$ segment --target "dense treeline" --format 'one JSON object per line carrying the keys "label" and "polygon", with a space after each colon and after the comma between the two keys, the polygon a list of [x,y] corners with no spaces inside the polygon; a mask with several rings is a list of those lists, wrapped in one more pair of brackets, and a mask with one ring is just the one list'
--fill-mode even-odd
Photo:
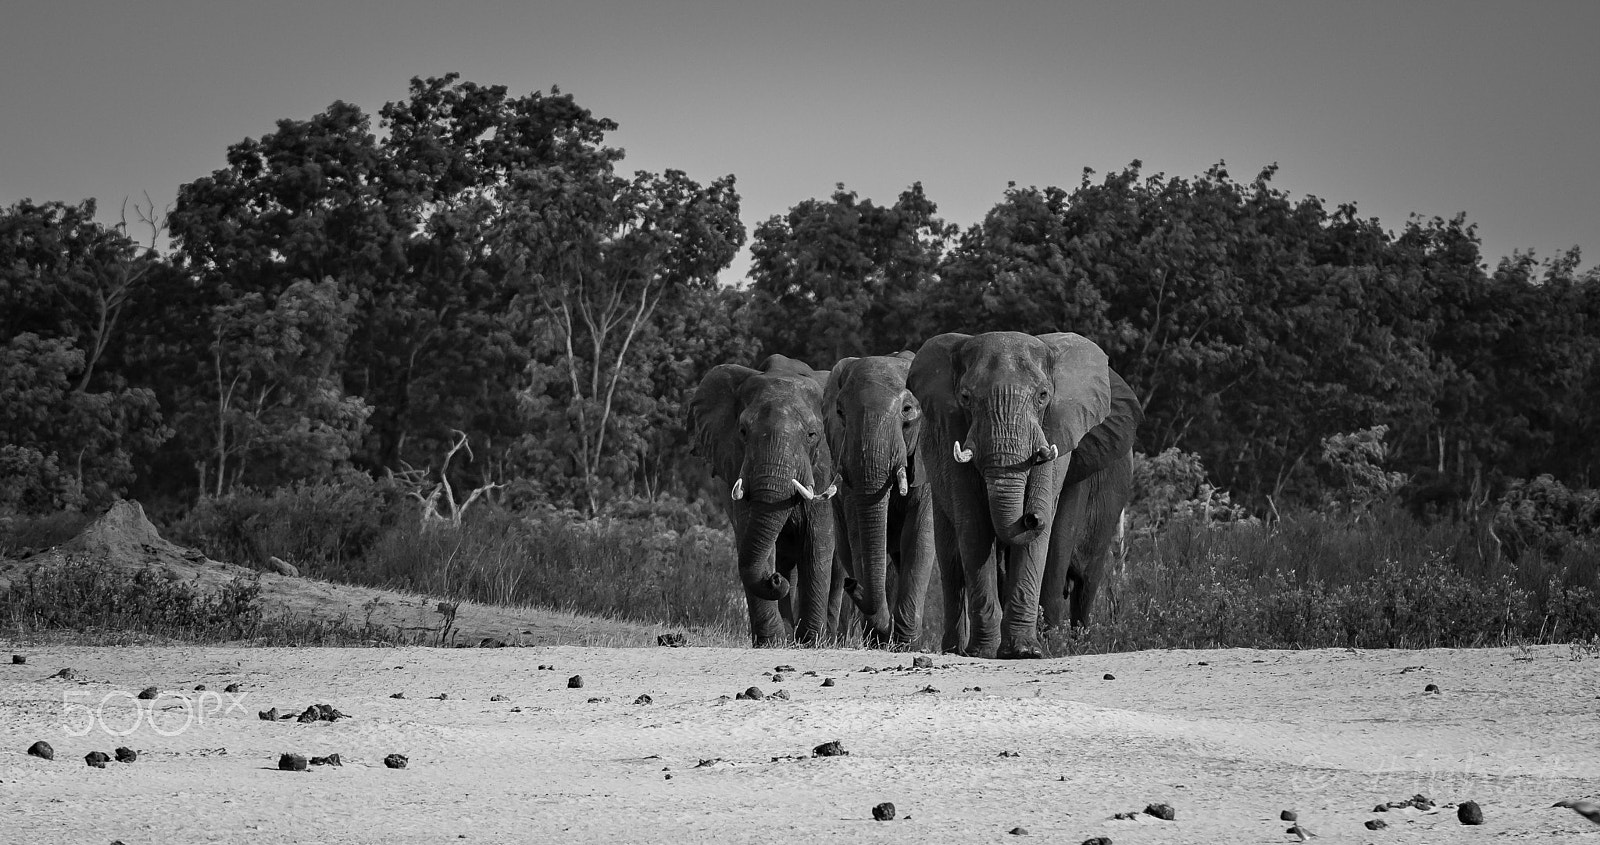
{"label": "dense treeline", "polygon": [[1073,330],[1098,340],[1147,407],[1139,450],[1198,452],[1214,481],[1254,508],[1319,501],[1341,481],[1321,451],[1329,436],[1387,425],[1388,466],[1460,494],[1543,473],[1585,488],[1600,474],[1594,422],[1600,401],[1600,271],[1581,271],[1578,251],[1542,261],[1518,253],[1486,271],[1474,228],[1462,218],[1412,218],[1396,231],[1314,197],[1295,199],[1271,185],[1275,167],[1239,183],[1220,165],[1192,179],[1142,173],[1139,162],[1103,178],[1086,170],[1076,188],[1009,188],[984,219],[964,229],[942,220],[919,184],[884,206],[841,188],[754,226],[748,285],[728,289],[716,281],[747,239],[732,175],[701,184],[682,172],[624,174],[622,151],[605,144],[615,126],[554,89],[522,96],[450,77],[413,81],[408,97],[369,116],[345,102],[228,147],[226,167],[182,186],[169,215],[148,214],[149,238],[96,222],[94,205],[22,201],[0,213],[0,514],[84,507],[124,494],[176,508],[245,487],[264,490],[361,474],[416,480],[465,435],[469,446],[449,466],[458,489],[503,483],[493,494],[512,504],[549,502],[591,510],[623,495],[698,494],[704,473],[690,456],[681,407],[701,374],[713,364],[783,352],[825,369],[840,357],[913,348],[938,331]]}

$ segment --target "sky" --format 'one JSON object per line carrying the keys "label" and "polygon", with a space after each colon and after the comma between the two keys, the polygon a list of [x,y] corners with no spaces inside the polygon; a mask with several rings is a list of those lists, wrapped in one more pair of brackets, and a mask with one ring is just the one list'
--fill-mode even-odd
{"label": "sky", "polygon": [[[1008,184],[1075,187],[1087,166],[1104,175],[1142,159],[1144,173],[1191,177],[1222,161],[1239,182],[1276,162],[1275,185],[1297,197],[1311,194],[1399,230],[1411,213],[1448,218],[1462,211],[1477,225],[1487,265],[1518,249],[1549,258],[1578,245],[1589,268],[1600,254],[1600,2],[1244,2],[973,2],[589,0],[585,2],[277,2],[209,0],[128,3],[8,0],[0,29],[0,202],[99,199],[102,220],[116,221],[124,199],[169,204],[180,186],[223,166],[227,145],[270,132],[280,118],[306,119],[341,99],[375,114],[383,103],[405,97],[409,79],[454,73],[519,94],[557,86],[595,113],[621,124],[609,142],[626,150],[625,170],[679,168],[701,182],[734,173],[748,229],[808,198],[829,196],[837,183],[883,204],[919,180],[945,220],[969,226],[1000,200]],[[722,278],[737,279],[748,270],[748,250]]]}

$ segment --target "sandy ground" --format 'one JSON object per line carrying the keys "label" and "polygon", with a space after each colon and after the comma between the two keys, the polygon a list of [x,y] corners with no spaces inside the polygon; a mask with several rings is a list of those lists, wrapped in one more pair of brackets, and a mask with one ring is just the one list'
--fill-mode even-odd
{"label": "sandy ground", "polygon": [[[1119,843],[1294,842],[1278,813],[1290,808],[1321,842],[1600,841],[1600,827],[1551,802],[1600,792],[1600,658],[1574,659],[1570,648],[1366,652],[1172,651],[1005,663],[936,657],[932,669],[910,669],[912,655],[865,651],[547,647],[494,649],[25,648],[0,646],[27,655],[26,665],[0,665],[0,843],[349,842],[1014,842],[1020,825],[1036,840],[1075,843],[1100,835]],[[1440,803],[1477,800],[1486,824],[1462,827],[1454,810],[1372,812],[1374,805],[1420,793]],[[311,703],[328,703],[351,717],[332,723],[265,722],[256,713],[269,707],[298,712]],[[278,755],[340,753],[344,767],[278,772]],[[90,769],[82,757],[121,746],[137,749],[138,762]],[[1154,802],[1171,804],[1176,820],[1110,818]],[[790,700],[722,700],[753,685]],[[814,746],[840,741],[849,757],[812,758]],[[901,818],[876,823],[870,809],[893,801]],[[40,738],[56,749],[53,762],[24,754]],[[409,756],[403,771],[381,765],[390,752]],[[192,692],[197,683],[216,691],[237,681],[239,695]],[[151,684],[164,692],[151,702],[133,694]],[[1363,821],[1388,820],[1388,830],[1367,831]],[[70,666],[78,680],[50,677]]]}

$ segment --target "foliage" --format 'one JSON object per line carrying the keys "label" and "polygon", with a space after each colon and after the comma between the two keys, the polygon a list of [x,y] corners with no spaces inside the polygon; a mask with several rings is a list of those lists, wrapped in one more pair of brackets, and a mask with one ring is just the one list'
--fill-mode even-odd
{"label": "foliage", "polygon": [[1245,510],[1232,502],[1229,494],[1209,483],[1200,456],[1194,453],[1183,453],[1174,446],[1155,456],[1133,453],[1133,486],[1129,507],[1129,521],[1134,530],[1157,530],[1173,520],[1201,525],[1230,524],[1251,519]]}
{"label": "foliage", "polygon": [[1385,471],[1381,466],[1389,452],[1383,438],[1389,428],[1383,424],[1347,434],[1334,434],[1322,440],[1321,461],[1338,475],[1339,482],[1330,488],[1330,494],[1339,505],[1346,506],[1358,512],[1367,510],[1374,504],[1387,498],[1410,481],[1405,473]]}
{"label": "foliage", "polygon": [[1547,554],[1554,553],[1576,543],[1600,550],[1600,490],[1589,489],[1573,490],[1547,474],[1531,480],[1513,481],[1500,501],[1494,517],[1494,527],[1501,537],[1510,542],[1513,554],[1525,549]]}

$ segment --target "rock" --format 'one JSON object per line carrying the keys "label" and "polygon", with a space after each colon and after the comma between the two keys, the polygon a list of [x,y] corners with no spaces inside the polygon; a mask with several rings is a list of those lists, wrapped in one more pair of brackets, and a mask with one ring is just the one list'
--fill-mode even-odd
{"label": "rock", "polygon": [[301,723],[308,723],[320,721],[336,722],[340,719],[349,717],[328,704],[311,704],[299,715],[297,721]]}
{"label": "rock", "polygon": [[1111,681],[1109,680],[1115,680],[1115,676],[1110,673],[1105,673],[1103,676],[1103,680]]}
{"label": "rock", "polygon": [[673,776],[671,773],[667,773],[664,777],[665,780],[671,780]]}
{"label": "rock", "polygon": [[1288,834],[1296,836],[1302,841],[1308,841],[1311,835],[1310,831],[1295,823],[1284,831]]}
{"label": "rock", "polygon": [[919,694],[935,694],[939,693],[939,690],[931,685],[926,685],[926,686],[916,691]]}
{"label": "rock", "polygon": [[790,695],[787,690],[779,690],[770,696],[771,699],[780,700],[790,700]]}
{"label": "rock", "polygon": [[794,673],[798,671],[793,665],[776,665],[774,671],[778,673]]}
{"label": "rock", "polygon": [[46,760],[53,760],[54,756],[54,752],[52,747],[47,741],[37,741],[27,748],[27,754]]}
{"label": "rock", "polygon": [[584,681],[581,675],[574,675],[568,679],[567,687],[575,689],[584,687]]}
{"label": "rock", "polygon": [[68,668],[63,668],[50,677],[71,681],[72,680],[76,680],[78,676],[74,669]]}
{"label": "rock", "polygon": [[242,686],[238,683],[229,683],[224,689],[224,693],[237,693],[241,692]]}
{"label": "rock", "polygon": [[1373,819],[1365,821],[1364,824],[1365,828],[1371,830],[1379,830],[1386,829],[1388,826],[1387,822],[1381,819]]}
{"label": "rock", "polygon": [[753,686],[742,693],[735,697],[745,700],[762,700],[767,696],[757,687]]}
{"label": "rock", "polygon": [[1208,661],[1198,661],[1197,664],[1199,666],[1207,666],[1209,665]]}
{"label": "rock", "polygon": [[13,654],[11,658],[12,665],[21,665],[26,663],[26,656],[19,654]]}
{"label": "rock", "polygon": [[194,687],[194,691],[204,691],[207,689],[206,685],[202,683],[203,684],[198,684]]}
{"label": "rock", "polygon": [[673,632],[664,634],[658,636],[656,641],[658,646],[667,647],[683,647],[686,643],[686,636],[681,633]]}
{"label": "rock", "polygon": [[920,655],[913,658],[913,668],[929,669],[933,668],[933,660],[930,656]]}
{"label": "rock", "polygon": [[1440,693],[1440,688],[1435,684],[1430,683],[1425,686],[1425,693],[1438,694]]}
{"label": "rock", "polygon": [[274,707],[267,710],[261,711],[258,712],[258,718],[267,721],[275,721],[279,719],[280,715],[278,710]]}
{"label": "rock", "polygon": [[393,753],[386,756],[383,761],[384,765],[388,768],[395,769],[402,769],[407,767],[408,759],[404,754]]}
{"label": "rock", "polygon": [[1085,840],[1081,845],[1113,845],[1112,840],[1108,837],[1094,837]]}
{"label": "rock", "polygon": [[841,744],[837,741],[829,741],[814,747],[812,757],[848,756],[849,752],[845,750]]}
{"label": "rock", "polygon": [[288,753],[284,753],[280,755],[278,763],[278,769],[285,771],[307,771],[307,758],[303,755]]}
{"label": "rock", "polygon": [[1462,825],[1481,825],[1484,821],[1482,809],[1477,802],[1468,800],[1459,804],[1457,808],[1458,819]]}
{"label": "rock", "polygon": [[136,751],[128,747],[118,747],[114,752],[116,761],[122,763],[130,764],[136,762],[138,755]]}
{"label": "rock", "polygon": [[1144,809],[1144,813],[1167,821],[1171,821],[1175,819],[1175,811],[1170,805],[1163,803],[1154,803],[1149,805]]}
{"label": "rock", "polygon": [[770,680],[774,683],[782,683],[786,677],[781,673],[775,673],[770,676]]}
{"label": "rock", "polygon": [[280,575],[290,577],[298,577],[300,573],[296,567],[281,559],[275,556],[271,556],[268,560],[268,569]]}
{"label": "rock", "polygon": [[648,694],[641,694],[632,702],[636,705],[647,705],[653,703],[653,698]]}
{"label": "rock", "polygon": [[1015,758],[1020,757],[1020,753],[1012,750],[1002,750],[997,756],[1001,758]]}
{"label": "rock", "polygon": [[404,692],[397,692],[390,695],[390,699],[405,699],[405,695]]}
{"label": "rock", "polygon": [[337,767],[342,767],[342,761],[339,753],[334,753],[326,756],[310,758],[309,765],[318,766],[326,765]]}
{"label": "rock", "polygon": [[490,702],[503,702],[509,700],[508,697],[502,694],[496,694],[490,698]]}
{"label": "rock", "polygon": [[1287,821],[1297,821],[1297,814],[1291,810],[1283,810],[1280,814],[1280,820]]}
{"label": "rock", "polygon": [[836,685],[834,679],[830,677],[824,679],[821,685],[823,687],[831,687]]}
{"label": "rock", "polygon": [[145,688],[138,693],[137,698],[141,700],[152,700],[156,698],[160,695],[160,691],[158,687],[154,686],[150,686]]}
{"label": "rock", "polygon": [[1011,829],[1008,833],[1012,835],[1029,835],[1029,831],[1026,828],[1018,826]]}
{"label": "rock", "polygon": [[88,753],[85,757],[85,761],[88,766],[98,768],[104,769],[106,764],[111,758],[103,752],[97,751]]}
{"label": "rock", "polygon": [[889,802],[885,802],[877,805],[872,808],[872,815],[875,820],[880,821],[890,821],[894,819],[896,815],[896,809],[894,804]]}
{"label": "rock", "polygon": [[604,703],[610,700],[605,697],[592,697],[588,699],[586,703],[592,704]]}

